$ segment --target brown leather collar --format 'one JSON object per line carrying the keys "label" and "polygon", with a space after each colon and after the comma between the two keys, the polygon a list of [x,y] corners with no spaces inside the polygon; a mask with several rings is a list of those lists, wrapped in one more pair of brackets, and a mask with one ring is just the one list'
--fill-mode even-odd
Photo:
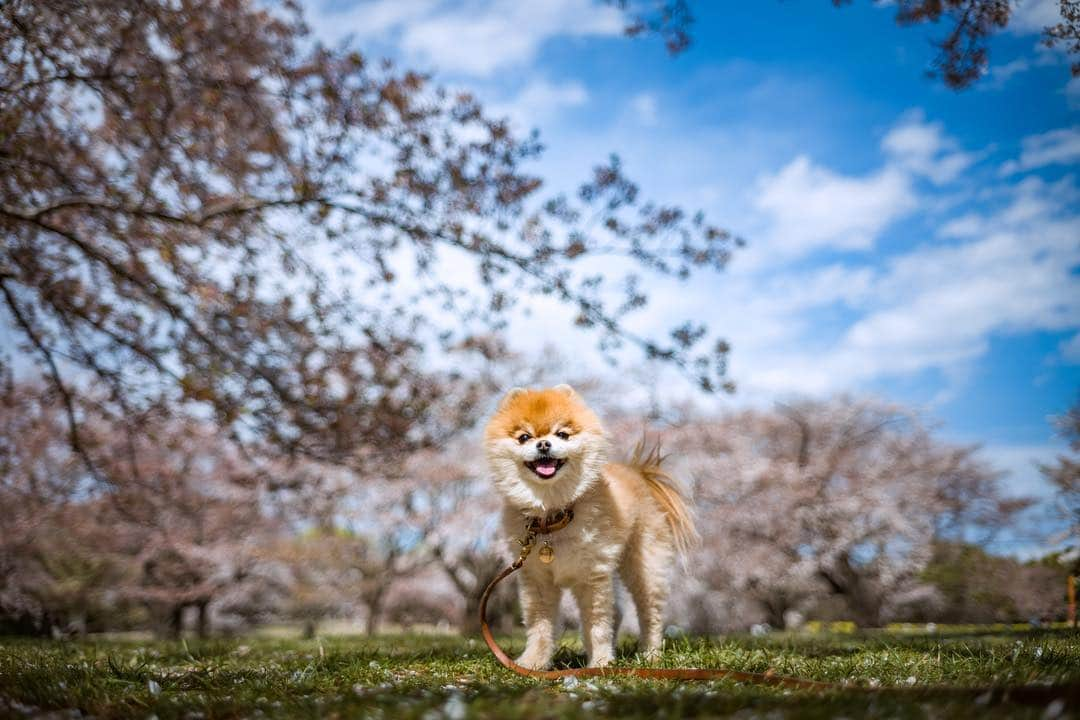
{"label": "brown leather collar", "polygon": [[553,533],[566,527],[574,518],[573,504],[566,507],[550,512],[545,517],[529,516],[526,520],[526,531],[529,533],[541,534],[541,535]]}

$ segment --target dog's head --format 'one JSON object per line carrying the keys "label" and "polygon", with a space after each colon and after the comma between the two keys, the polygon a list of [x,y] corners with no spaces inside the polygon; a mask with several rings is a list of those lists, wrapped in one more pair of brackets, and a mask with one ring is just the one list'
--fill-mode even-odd
{"label": "dog's head", "polygon": [[560,385],[553,388],[537,390],[513,388],[502,399],[485,432],[486,454],[496,487],[511,503],[520,508],[557,509],[570,503],[597,479],[607,456],[607,440],[599,419],[569,385]]}

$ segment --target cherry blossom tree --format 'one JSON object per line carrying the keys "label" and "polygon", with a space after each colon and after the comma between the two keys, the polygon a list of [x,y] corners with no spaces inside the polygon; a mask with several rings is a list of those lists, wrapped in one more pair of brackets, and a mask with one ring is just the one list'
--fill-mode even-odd
{"label": "cherry blossom tree", "polygon": [[1073,573],[1080,573],[1080,401],[1071,407],[1068,412],[1056,421],[1061,433],[1067,440],[1072,455],[1060,454],[1054,463],[1040,466],[1042,473],[1056,489],[1056,503],[1059,514],[1068,524],[1063,536],[1071,547]]}
{"label": "cherry blossom tree", "polygon": [[279,491],[275,499],[294,528],[308,528],[285,540],[277,557],[287,563],[295,587],[289,613],[300,617],[312,627],[321,617],[363,615],[365,632],[375,634],[384,616],[387,602],[397,584],[414,576],[434,560],[424,543],[440,520],[432,503],[432,493],[421,474],[411,471],[429,454],[417,452],[384,469],[386,474],[359,478],[353,470],[336,465],[308,462],[280,470],[280,476],[288,476],[287,491]]}
{"label": "cherry blossom tree", "polygon": [[[251,600],[264,605],[272,599],[274,589],[261,572],[260,549],[281,530],[267,514],[264,485],[234,444],[219,435],[213,425],[151,413],[141,417],[142,431],[134,438],[105,424],[93,428],[95,465],[113,482],[101,496],[101,514],[82,520],[110,528],[110,538],[101,549],[105,554],[129,559],[133,567],[129,581],[118,588],[120,594],[149,608],[165,632],[175,636],[181,631],[184,609],[195,609],[197,633],[203,636],[208,633],[211,610],[231,606],[239,609]],[[245,613],[257,612],[248,606]]]}
{"label": "cherry blossom tree", "polygon": [[[459,623],[463,632],[474,633],[479,631],[479,598],[487,583],[514,558],[510,556],[511,538],[505,537],[499,520],[503,502],[492,489],[484,468],[480,443],[474,438],[455,453],[443,453],[437,463],[430,464],[427,476],[432,482],[433,499],[439,518],[427,540],[435,562],[442,569],[463,602]],[[515,596],[506,588],[500,588],[489,602],[489,618],[492,622],[505,624],[515,613]]]}
{"label": "cherry blossom tree", "polygon": [[0,524],[3,530],[0,608],[5,615],[31,617],[40,630],[72,624],[85,626],[92,615],[110,612],[119,617],[123,608],[144,607],[162,632],[177,635],[185,608],[195,609],[198,633],[208,633],[211,610],[269,600],[269,586],[262,575],[258,549],[281,529],[265,511],[264,488],[236,447],[210,425],[151,412],[137,418],[142,430],[136,437],[116,428],[100,415],[83,420],[84,449],[109,482],[96,483],[67,442],[62,401],[47,402],[41,388],[9,381],[0,406],[0,421],[4,424],[0,500],[8,504]]}
{"label": "cherry blossom tree", "polygon": [[73,625],[85,630],[91,610],[102,605],[101,589],[104,581],[115,579],[118,569],[87,548],[94,548],[92,532],[81,523],[74,523],[70,508],[80,492],[85,490],[85,472],[67,446],[63,413],[40,387],[15,383],[9,371],[4,368],[0,393],[0,503],[4,509],[0,514],[0,624],[19,631],[40,632],[65,629]]}
{"label": "cherry blossom tree", "polygon": [[704,544],[691,563],[710,587],[728,587],[757,601],[769,623],[781,627],[788,612],[809,610],[815,602],[830,594],[842,598],[853,620],[863,626],[880,625],[894,610],[933,591],[919,576],[929,560],[934,539],[997,529],[1027,503],[1004,498],[998,485],[999,474],[978,459],[975,448],[953,446],[936,440],[917,418],[899,408],[874,401],[840,398],[829,401],[804,401],[769,411],[747,410],[719,420],[689,422],[670,433],[668,449],[683,460],[683,470],[693,482]]}
{"label": "cherry blossom tree", "polygon": [[[724,266],[737,240],[699,215],[646,200],[615,159],[600,163],[576,194],[540,198],[541,182],[524,168],[542,149],[536,136],[516,137],[468,95],[435,87],[423,76],[372,61],[348,47],[325,47],[310,35],[294,2],[265,6],[249,0],[188,3],[134,0],[11,0],[0,8],[0,319],[62,403],[69,442],[95,476],[104,483],[80,426],[92,409],[132,436],[142,433],[134,419],[151,407],[208,417],[250,451],[345,464],[361,472],[434,442],[447,426],[431,422],[448,386],[464,380],[452,370],[436,370],[424,360],[434,354],[476,356],[493,348],[481,339],[501,330],[523,292],[552,296],[566,307],[569,318],[595,331],[602,353],[627,345],[679,367],[707,390],[726,388],[724,343],[701,349],[705,332],[696,324],[678,324],[667,337],[638,336],[623,321],[647,301],[634,269],[680,277]],[[628,274],[598,273],[595,263],[621,257]]]}
{"label": "cherry blossom tree", "polygon": [[388,600],[400,582],[415,578],[428,563],[428,559],[415,547],[406,547],[397,539],[387,539],[395,532],[387,527],[361,534],[342,528],[331,530],[323,528],[284,539],[282,547],[274,557],[285,562],[289,570],[288,597],[282,612],[286,617],[302,621],[305,636],[313,636],[319,622],[328,618],[363,618],[365,634],[372,635],[377,631],[386,613]]}

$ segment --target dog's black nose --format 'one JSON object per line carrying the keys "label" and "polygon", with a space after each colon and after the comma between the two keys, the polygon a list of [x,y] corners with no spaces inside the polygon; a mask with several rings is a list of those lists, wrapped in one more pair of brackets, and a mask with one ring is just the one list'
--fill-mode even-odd
{"label": "dog's black nose", "polygon": [[550,451],[552,445],[550,441],[546,440],[538,440],[536,446],[538,451],[545,453]]}

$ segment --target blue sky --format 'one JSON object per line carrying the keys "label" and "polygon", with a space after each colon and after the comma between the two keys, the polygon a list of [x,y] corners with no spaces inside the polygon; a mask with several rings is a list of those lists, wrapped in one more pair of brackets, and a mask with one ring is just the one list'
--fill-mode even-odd
{"label": "blue sky", "polygon": [[[723,275],[701,276],[683,287],[661,281],[652,284],[654,302],[636,322],[641,330],[667,328],[680,317],[700,317],[733,345],[731,372],[740,389],[734,397],[710,400],[722,407],[801,395],[869,392],[922,409],[952,440],[984,443],[986,457],[1011,472],[1012,490],[1047,494],[1034,465],[1062,448],[1047,419],[1067,409],[1080,392],[1080,80],[1070,80],[1067,57],[1039,46],[1039,31],[1055,17],[1056,0],[1029,0],[1018,5],[1010,29],[993,39],[988,73],[971,89],[957,93],[924,75],[943,27],[897,28],[892,8],[861,1],[839,9],[826,0],[691,3],[696,18],[691,49],[672,59],[657,38],[627,39],[620,34],[625,21],[612,7],[589,0],[506,1],[380,0],[311,0],[307,14],[316,34],[333,43],[350,34],[361,49],[431,73],[446,85],[470,89],[495,113],[508,115],[520,130],[537,127],[548,149],[535,168],[552,190],[573,188],[609,151],[618,153],[647,196],[705,210],[710,219],[747,237],[750,243]],[[551,340],[574,336],[558,310],[538,306]],[[663,379],[673,394],[690,392],[674,379]]]}

